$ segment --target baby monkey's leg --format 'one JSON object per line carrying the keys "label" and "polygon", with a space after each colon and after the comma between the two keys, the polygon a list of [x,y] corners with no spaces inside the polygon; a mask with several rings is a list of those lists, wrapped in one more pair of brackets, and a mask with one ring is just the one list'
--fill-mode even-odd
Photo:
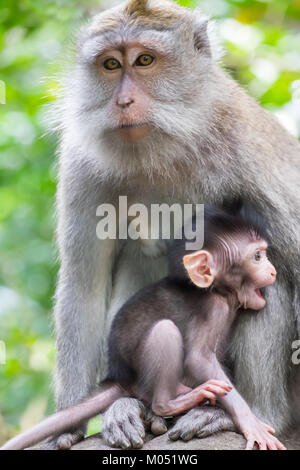
{"label": "baby monkey's leg", "polygon": [[142,347],[139,362],[139,391],[141,399],[145,399],[154,405],[158,399],[162,402],[167,402],[171,399],[176,397],[182,375],[183,359],[183,343],[182,336],[179,330],[172,321],[166,319],[158,322],[153,326],[145,342]]}
{"label": "baby monkey's leg", "polygon": [[[179,330],[173,322],[169,320],[162,320],[154,325],[147,338],[141,352],[140,367],[140,386],[141,394],[148,398],[152,397],[152,409],[155,414],[159,416],[174,416],[182,413],[207,400],[214,405],[218,396],[224,396],[232,389],[228,384],[222,381],[212,380],[190,391],[180,383],[183,370],[183,341],[182,336]],[[178,396],[178,392],[186,391],[185,394]]]}

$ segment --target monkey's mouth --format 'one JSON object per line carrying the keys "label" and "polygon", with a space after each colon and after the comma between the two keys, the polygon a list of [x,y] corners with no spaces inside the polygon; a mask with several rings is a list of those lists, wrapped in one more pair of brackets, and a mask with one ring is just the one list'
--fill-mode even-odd
{"label": "monkey's mouth", "polygon": [[140,122],[142,123],[124,123],[120,125],[117,129],[134,129],[141,128],[147,126],[149,126],[149,124],[145,122]]}
{"label": "monkey's mouth", "polygon": [[250,291],[246,292],[242,295],[238,296],[238,297],[240,304],[240,308],[253,310],[260,310],[265,307],[266,301],[264,297],[265,289],[263,288],[257,288],[255,289],[250,289]]}
{"label": "monkey's mouth", "polygon": [[261,291],[261,289],[256,289],[255,292],[258,297],[262,299],[264,299],[264,297]]}
{"label": "monkey's mouth", "polygon": [[144,122],[132,123],[126,123],[124,122],[117,127],[116,130],[117,135],[124,141],[126,141],[130,143],[134,143],[141,140],[149,135],[151,131],[151,127],[150,127],[149,123]]}

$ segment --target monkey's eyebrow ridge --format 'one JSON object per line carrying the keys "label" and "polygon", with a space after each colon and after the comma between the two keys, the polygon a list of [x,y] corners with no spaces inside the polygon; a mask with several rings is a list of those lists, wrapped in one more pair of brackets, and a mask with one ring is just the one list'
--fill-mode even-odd
{"label": "monkey's eyebrow ridge", "polygon": [[98,34],[94,33],[85,39],[80,55],[84,62],[93,62],[96,58],[100,56],[108,49],[119,49],[122,53],[125,46],[131,43],[139,43],[143,48],[155,51],[159,54],[164,55],[172,54],[175,49],[175,44],[170,43],[165,37],[165,32],[158,33],[154,33],[154,38],[151,34],[151,30],[140,34],[124,36],[120,35],[116,36],[115,31],[111,34]]}

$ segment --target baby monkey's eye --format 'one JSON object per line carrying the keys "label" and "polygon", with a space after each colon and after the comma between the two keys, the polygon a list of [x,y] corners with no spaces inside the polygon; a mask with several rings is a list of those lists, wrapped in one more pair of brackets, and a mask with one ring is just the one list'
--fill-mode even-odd
{"label": "baby monkey's eye", "polygon": [[254,260],[256,261],[260,261],[262,257],[261,251],[257,251],[254,256]]}
{"label": "baby monkey's eye", "polygon": [[148,54],[144,54],[140,56],[139,56],[136,61],[135,64],[137,66],[147,66],[151,65],[154,61],[154,57]]}
{"label": "baby monkey's eye", "polygon": [[105,60],[103,66],[104,64],[104,68],[108,70],[115,70],[121,68],[121,65],[119,61],[113,58],[108,58],[110,59]]}

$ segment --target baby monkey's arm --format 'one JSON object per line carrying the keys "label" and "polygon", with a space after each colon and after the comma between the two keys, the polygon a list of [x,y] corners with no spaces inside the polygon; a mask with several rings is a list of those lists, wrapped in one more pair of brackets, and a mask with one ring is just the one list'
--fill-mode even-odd
{"label": "baby monkey's arm", "polygon": [[216,402],[218,396],[224,396],[232,389],[229,385],[223,381],[215,380],[209,381],[193,389],[184,386],[180,381],[182,373],[184,342],[181,332],[174,322],[168,319],[162,319],[153,325],[145,339],[140,350],[139,362],[138,366],[140,371],[142,371],[140,382],[137,387],[136,394],[139,398],[148,400],[152,402],[152,410],[156,415],[164,417],[175,416],[191,409],[197,405],[209,400],[212,404]]}
{"label": "baby monkey's arm", "polygon": [[196,380],[202,381],[207,377],[213,377],[217,380],[221,380],[231,384],[232,388],[231,392],[227,395],[218,399],[220,403],[231,415],[235,424],[244,436],[247,442],[246,449],[251,451],[256,443],[260,450],[285,450],[284,445],[274,436],[275,430],[270,426],[260,420],[255,416],[246,402],[238,392],[225,373],[215,354],[211,352],[211,356],[205,359],[205,364],[201,360],[201,355],[192,354],[195,359],[190,358],[188,360],[190,372]]}

